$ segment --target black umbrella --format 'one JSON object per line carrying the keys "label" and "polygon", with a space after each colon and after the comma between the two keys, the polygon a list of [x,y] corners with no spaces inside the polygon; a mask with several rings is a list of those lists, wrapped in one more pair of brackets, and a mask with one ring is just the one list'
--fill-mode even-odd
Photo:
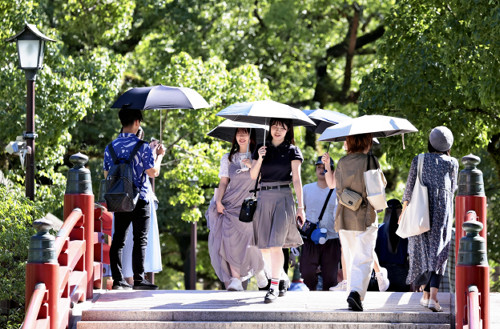
{"label": "black umbrella", "polygon": [[268,126],[243,122],[239,122],[227,119],[220,124],[209,132],[206,134],[209,136],[220,139],[225,141],[232,142],[238,128],[243,128],[254,129],[256,130],[257,144],[264,142],[262,137],[268,129]]}
{"label": "black umbrella", "polygon": [[124,108],[144,110],[153,109],[196,109],[209,107],[209,105],[201,95],[193,89],[184,87],[175,87],[160,85],[147,87],[138,87],[130,89],[120,96],[112,106],[112,108]]}
{"label": "black umbrella", "polygon": [[[120,96],[118,98],[112,106],[112,108],[120,108],[146,110],[151,109],[194,109],[205,108],[210,106],[200,94],[191,88],[183,87],[175,87],[160,85],[147,87],[138,87],[130,89]],[[163,131],[162,124],[162,115],[160,111],[160,144],[162,141],[162,135]]]}

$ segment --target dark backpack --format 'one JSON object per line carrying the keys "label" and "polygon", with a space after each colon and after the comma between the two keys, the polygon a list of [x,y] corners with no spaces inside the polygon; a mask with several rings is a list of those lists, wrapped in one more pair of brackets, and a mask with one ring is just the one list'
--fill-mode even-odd
{"label": "dark backpack", "polygon": [[133,211],[139,198],[140,189],[134,185],[132,161],[134,157],[144,142],[145,141],[138,141],[128,157],[128,159],[118,158],[111,142],[108,146],[109,151],[113,161],[113,165],[110,169],[106,178],[106,192],[103,197],[106,201],[108,211],[115,212],[129,212]]}

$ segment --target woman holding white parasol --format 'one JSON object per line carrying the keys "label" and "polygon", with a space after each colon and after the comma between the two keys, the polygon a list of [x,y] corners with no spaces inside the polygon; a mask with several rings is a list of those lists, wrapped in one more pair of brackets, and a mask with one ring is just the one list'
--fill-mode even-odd
{"label": "woman holding white parasol", "polygon": [[[379,167],[377,159],[369,154],[374,137],[383,137],[418,131],[413,125],[404,119],[376,115],[374,116],[367,115],[352,120],[348,122],[327,128],[320,137],[320,141],[340,141],[345,140],[344,146],[348,154],[338,161],[334,179],[330,176],[328,180],[336,184],[337,192],[337,197],[340,201],[347,194],[361,198],[361,202],[356,209],[340,202],[335,217],[335,229],[339,234],[347,269],[349,295],[347,299],[350,308],[354,311],[363,311],[362,301],[366,293],[373,268],[374,258],[374,251],[378,226],[375,208],[367,201],[367,192],[363,173],[369,169],[373,169],[371,158],[375,163],[375,168]],[[326,155],[325,160],[330,160]]]}

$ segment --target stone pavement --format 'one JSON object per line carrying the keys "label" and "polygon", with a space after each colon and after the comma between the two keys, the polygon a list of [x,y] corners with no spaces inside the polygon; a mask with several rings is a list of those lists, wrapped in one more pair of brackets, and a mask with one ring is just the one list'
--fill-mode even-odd
{"label": "stone pavement", "polygon": [[[373,327],[384,328],[383,324],[400,328],[452,328],[454,321],[454,300],[453,295],[441,292],[438,296],[441,305],[444,309],[444,313],[435,313],[419,305],[420,293],[380,292],[368,292],[363,304],[365,312],[353,312],[347,309],[346,292],[326,292],[292,291],[273,304],[263,304],[264,291],[231,292],[223,291],[175,291],[159,290],[157,291],[108,291],[95,295],[94,302],[88,302],[81,306],[82,321],[78,323],[77,329],[96,328],[105,328],[109,329],[121,327],[136,328],[122,324],[141,320],[149,328],[187,328],[193,326],[179,324],[197,323],[199,328],[212,328],[207,325],[200,327],[199,323],[219,323],[218,328],[234,328],[226,324],[246,323],[245,328],[262,328],[254,325],[272,321],[277,324],[306,323],[324,324],[331,328],[341,324],[348,327],[369,328]],[[500,312],[494,312],[500,308],[500,294],[493,292],[490,296],[490,328],[500,328]],[[177,326],[158,326],[168,322]],[[78,312],[75,308],[74,314],[78,316]]]}

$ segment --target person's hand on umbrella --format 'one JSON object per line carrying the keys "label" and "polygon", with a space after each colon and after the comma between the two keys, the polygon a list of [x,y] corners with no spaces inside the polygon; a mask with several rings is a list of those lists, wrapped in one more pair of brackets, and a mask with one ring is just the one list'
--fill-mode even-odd
{"label": "person's hand on umbrella", "polygon": [[321,159],[325,167],[325,170],[328,171],[331,167],[331,159],[328,153],[325,153],[322,157],[322,159]]}
{"label": "person's hand on umbrella", "polygon": [[263,159],[265,156],[267,151],[266,149],[267,147],[265,146],[263,146],[259,148],[258,152],[259,156],[259,160],[263,160]]}
{"label": "person's hand on umbrella", "polygon": [[251,168],[252,167],[251,160],[247,158],[248,159],[243,159],[242,158],[241,163],[244,165],[249,168]]}
{"label": "person's hand on umbrella", "polygon": [[166,150],[163,144],[158,144],[156,147],[156,153],[157,155],[161,155],[163,156],[165,154]]}

